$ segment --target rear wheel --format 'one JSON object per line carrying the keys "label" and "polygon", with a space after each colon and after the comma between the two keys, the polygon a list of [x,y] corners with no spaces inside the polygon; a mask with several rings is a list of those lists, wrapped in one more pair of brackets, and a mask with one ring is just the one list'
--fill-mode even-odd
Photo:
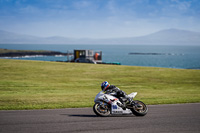
{"label": "rear wheel", "polygon": [[133,108],[131,110],[134,115],[139,116],[145,116],[147,114],[148,110],[147,106],[141,101],[136,100],[132,102],[134,102]]}
{"label": "rear wheel", "polygon": [[110,109],[107,104],[95,103],[93,107],[93,109],[94,113],[98,116],[104,116],[102,117],[110,116],[111,112],[110,114]]}

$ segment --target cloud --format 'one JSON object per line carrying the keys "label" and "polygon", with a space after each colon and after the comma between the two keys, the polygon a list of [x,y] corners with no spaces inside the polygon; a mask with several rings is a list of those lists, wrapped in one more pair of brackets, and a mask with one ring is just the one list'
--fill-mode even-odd
{"label": "cloud", "polygon": [[171,0],[172,2],[173,3],[169,6],[174,7],[179,9],[177,10],[183,10],[181,11],[185,10],[188,10],[189,9],[191,5],[191,1],[185,1],[175,0]]}
{"label": "cloud", "polygon": [[83,0],[84,1],[77,1],[73,2],[73,5],[75,9],[80,9],[87,8],[91,6],[91,2]]}
{"label": "cloud", "polygon": [[106,7],[111,14],[116,14],[118,12],[117,8],[115,4],[115,1],[114,0],[110,0],[110,2],[109,0],[106,6]]}
{"label": "cloud", "polygon": [[19,11],[18,13],[23,14],[30,14],[28,15],[32,14],[33,15],[42,13],[40,12],[42,11],[38,8],[34,6],[28,5],[27,6],[19,8],[18,12]]}
{"label": "cloud", "polygon": [[200,8],[198,0],[128,0],[55,0],[36,0],[32,1],[24,0],[18,0],[16,1],[1,2],[0,7],[1,11],[0,16],[0,29],[23,33],[32,35],[49,36],[57,35],[82,38],[83,37],[105,38],[114,37],[137,36],[150,33],[167,28],[173,28],[186,29],[200,31]]}

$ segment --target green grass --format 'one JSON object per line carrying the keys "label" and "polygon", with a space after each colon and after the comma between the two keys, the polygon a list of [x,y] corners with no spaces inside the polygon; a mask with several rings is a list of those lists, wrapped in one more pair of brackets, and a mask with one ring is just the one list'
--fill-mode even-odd
{"label": "green grass", "polygon": [[191,103],[200,102],[200,70],[173,69],[165,68],[142,67],[107,65],[89,64],[67,63],[51,62],[35,61],[13,60],[0,59],[0,110],[37,109],[62,108],[89,107],[93,106],[93,101],[96,95],[100,90],[100,85],[105,80],[114,85],[115,85],[127,93],[138,92],[136,99],[144,102],[147,104],[161,104],[184,103]]}

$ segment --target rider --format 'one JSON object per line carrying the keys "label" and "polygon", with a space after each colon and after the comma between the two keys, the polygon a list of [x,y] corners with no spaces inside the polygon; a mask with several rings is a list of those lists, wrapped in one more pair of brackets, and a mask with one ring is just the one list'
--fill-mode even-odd
{"label": "rider", "polygon": [[105,81],[101,84],[101,88],[103,92],[104,90],[105,94],[109,94],[114,96],[118,98],[122,104],[119,104],[120,107],[125,110],[126,108],[126,103],[123,101],[121,97],[125,98],[125,100],[126,98],[128,102],[127,104],[130,104],[132,100],[129,96],[128,98],[128,95],[117,87],[113,85],[111,85],[106,81]]}

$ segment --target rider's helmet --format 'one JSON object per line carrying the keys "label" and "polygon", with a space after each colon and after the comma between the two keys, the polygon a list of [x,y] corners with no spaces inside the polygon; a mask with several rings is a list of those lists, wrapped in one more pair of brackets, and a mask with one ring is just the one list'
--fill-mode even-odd
{"label": "rider's helmet", "polygon": [[103,92],[104,91],[111,85],[106,81],[105,81],[101,84],[101,88]]}

